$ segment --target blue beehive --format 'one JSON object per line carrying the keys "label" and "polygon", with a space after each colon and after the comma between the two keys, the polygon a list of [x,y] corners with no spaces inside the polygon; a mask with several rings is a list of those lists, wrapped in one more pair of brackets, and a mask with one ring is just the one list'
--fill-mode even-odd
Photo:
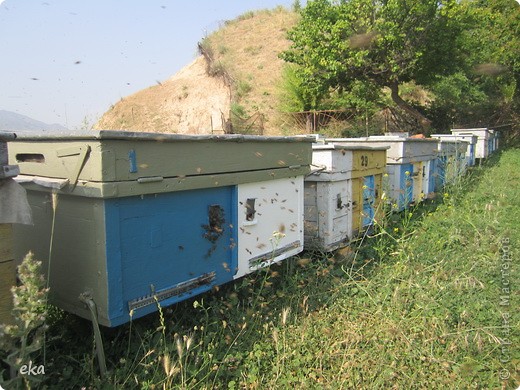
{"label": "blue beehive", "polygon": [[[103,131],[65,136],[21,136],[9,145],[11,158],[19,164],[21,172],[20,180],[28,191],[28,198],[33,210],[34,226],[15,229],[16,258],[20,258],[31,249],[49,270],[51,302],[82,317],[90,317],[89,309],[78,298],[89,299],[95,303],[99,324],[115,326],[157,310],[157,305],[166,306],[203,292],[303,250],[303,177],[308,172],[311,159],[311,140],[302,138],[239,136],[189,136]],[[274,231],[278,232],[276,241],[270,240]],[[48,257],[52,238],[52,256]]]}
{"label": "blue beehive", "polygon": [[478,139],[478,136],[471,133],[456,133],[454,134],[432,134],[431,137],[437,139],[451,141],[464,142],[468,143],[465,155],[466,166],[475,166],[475,156]]}
{"label": "blue beehive", "polygon": [[467,162],[466,155],[469,143],[465,141],[453,140],[445,137],[438,139],[438,153],[439,157],[437,163],[437,181],[436,186],[439,191],[447,184],[454,184],[465,172],[467,168]]}

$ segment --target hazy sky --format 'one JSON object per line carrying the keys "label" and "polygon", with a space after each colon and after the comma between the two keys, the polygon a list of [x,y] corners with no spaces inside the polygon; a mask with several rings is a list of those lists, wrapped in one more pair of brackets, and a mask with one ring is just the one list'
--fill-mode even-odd
{"label": "hazy sky", "polygon": [[114,103],[123,97],[170,77],[196,57],[198,43],[206,34],[216,30],[223,21],[232,19],[249,10],[273,8],[280,4],[289,9],[295,0],[118,0],[0,0],[0,109],[16,112],[47,123],[59,123],[71,129],[81,128],[86,120],[91,126]]}

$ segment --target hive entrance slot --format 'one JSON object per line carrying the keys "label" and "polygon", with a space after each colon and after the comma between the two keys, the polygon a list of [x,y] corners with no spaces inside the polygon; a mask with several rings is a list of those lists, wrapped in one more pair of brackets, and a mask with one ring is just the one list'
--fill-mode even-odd
{"label": "hive entrance slot", "polygon": [[246,201],[246,206],[245,204],[246,210],[246,221],[254,221],[256,212],[255,207],[255,203],[256,199],[254,198],[248,198]]}
{"label": "hive entrance slot", "polygon": [[207,257],[211,256],[211,255],[217,246],[216,244],[219,238],[223,235],[224,231],[223,227],[225,222],[224,213],[224,209],[219,205],[210,205],[208,209],[208,225],[201,225],[205,232],[203,236],[209,241],[212,245],[206,256]]}
{"label": "hive entrance slot", "polygon": [[343,203],[341,198],[341,194],[339,192],[336,197],[336,209],[338,209],[338,210],[343,208]]}
{"label": "hive entrance slot", "polygon": [[19,153],[21,154],[16,154],[16,160],[18,163],[31,162],[39,163],[43,163],[45,162],[45,158],[43,154],[33,153]]}
{"label": "hive entrance slot", "polygon": [[224,220],[224,212],[221,206],[219,205],[211,205],[209,208],[208,214],[209,224],[209,230],[213,232],[220,233],[222,232],[222,226],[225,221]]}

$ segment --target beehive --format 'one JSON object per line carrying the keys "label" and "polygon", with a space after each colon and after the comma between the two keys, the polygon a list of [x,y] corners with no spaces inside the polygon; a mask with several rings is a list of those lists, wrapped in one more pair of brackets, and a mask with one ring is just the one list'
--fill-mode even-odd
{"label": "beehive", "polygon": [[0,224],[0,324],[7,324],[12,321],[11,312],[13,305],[13,298],[11,292],[11,287],[15,285],[16,279],[16,273],[14,259],[12,251],[12,228],[11,224]]}
{"label": "beehive", "polygon": [[456,182],[458,178],[464,175],[467,167],[466,154],[469,143],[464,141],[458,141],[446,139],[439,139],[438,145],[439,155],[437,166],[437,187],[440,188],[448,184],[452,184]]}
{"label": "beehive", "polygon": [[489,154],[493,151],[493,139],[492,131],[487,128],[474,128],[470,129],[451,129],[452,134],[456,135],[463,134],[472,134],[477,136],[477,140],[475,152],[475,159],[483,159],[487,158]]}
{"label": "beehive", "polygon": [[499,145],[500,135],[501,134],[498,130],[494,129],[493,132],[493,142],[494,140],[493,147],[493,152],[497,151],[499,149]]}
{"label": "beehive", "polygon": [[306,177],[304,202],[305,210],[305,245],[309,248],[317,248],[329,251],[345,245],[357,234],[373,224],[375,218],[379,217],[382,211],[379,202],[382,192],[382,177],[385,172],[386,148],[338,145],[332,142],[313,145],[313,171]]}
{"label": "beehive", "polygon": [[420,201],[433,191],[433,181],[431,175],[434,171],[437,154],[437,141],[429,139],[410,138],[405,136],[393,135],[375,136],[357,138],[350,138],[334,139],[334,141],[344,145],[351,145],[377,147],[387,147],[386,159],[388,178],[384,186],[395,211],[401,211],[411,203]]}
{"label": "beehive", "polygon": [[16,269],[13,256],[12,223],[27,222],[31,222],[29,218],[20,211],[27,207],[25,194],[14,190],[17,185],[11,179],[18,174],[18,167],[14,165],[9,165],[7,141],[15,139],[15,134],[12,133],[0,132],[0,189],[2,202],[0,205],[0,324],[6,324],[11,323],[13,319],[11,315],[13,304],[13,298],[11,292],[11,288],[16,284]]}
{"label": "beehive", "polygon": [[490,154],[494,153],[498,148],[499,138],[499,133],[497,130],[493,129],[489,129],[488,149],[489,153]]}
{"label": "beehive", "polygon": [[475,153],[477,145],[478,138],[476,135],[469,133],[457,133],[455,134],[434,134],[430,137],[442,140],[453,141],[466,142],[468,143],[465,154],[466,158],[466,166],[475,166]]}
{"label": "beehive", "polygon": [[[90,311],[77,299],[81,295],[91,297],[97,306],[98,320],[102,325],[115,326],[157,310],[157,305],[166,306],[193,296],[303,250],[303,207],[297,195],[303,190],[303,176],[308,172],[311,159],[311,140],[302,138],[240,136],[189,136],[106,131],[66,136],[20,137],[10,144],[10,157],[20,165],[21,177],[33,209],[34,227],[15,228],[15,254],[17,259],[31,249],[44,263],[44,270],[50,264],[50,297],[53,303],[66,310],[88,318]],[[53,250],[49,259],[50,239]],[[278,213],[272,211],[276,202]],[[272,241],[274,231],[279,232]],[[286,213],[277,202],[284,205]]]}

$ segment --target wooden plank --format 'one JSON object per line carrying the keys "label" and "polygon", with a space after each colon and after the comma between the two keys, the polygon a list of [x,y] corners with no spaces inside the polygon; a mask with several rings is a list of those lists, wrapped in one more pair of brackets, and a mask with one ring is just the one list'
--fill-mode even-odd
{"label": "wooden plank", "polygon": [[13,245],[12,238],[12,228],[11,224],[0,224],[0,263],[2,262],[9,261],[13,259],[12,245]]}
{"label": "wooden plank", "polygon": [[16,273],[12,250],[12,228],[11,224],[0,224],[0,324],[7,324],[12,322],[11,312],[13,306],[12,295],[10,289],[16,282]]}

